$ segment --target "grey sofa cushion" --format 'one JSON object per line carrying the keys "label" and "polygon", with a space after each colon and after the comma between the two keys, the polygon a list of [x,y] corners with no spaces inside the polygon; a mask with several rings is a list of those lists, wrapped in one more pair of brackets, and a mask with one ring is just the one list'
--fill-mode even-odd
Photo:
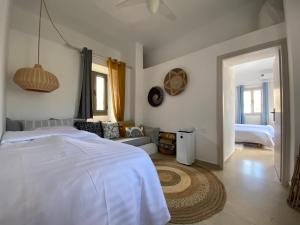
{"label": "grey sofa cushion", "polygon": [[160,128],[154,128],[146,126],[143,126],[144,130],[143,131],[145,136],[151,137],[150,138],[152,143],[155,143],[157,146],[159,142],[159,136]]}
{"label": "grey sofa cushion", "polygon": [[116,139],[117,142],[120,142],[126,144],[132,145],[137,147],[140,146],[151,143],[151,141],[150,137],[146,136],[142,137],[128,138],[124,138]]}
{"label": "grey sofa cushion", "polygon": [[8,118],[6,118],[6,131],[22,131],[23,129],[21,121],[16,120],[12,120]]}
{"label": "grey sofa cushion", "polygon": [[40,120],[23,120],[21,121],[23,126],[23,130],[26,131],[35,130],[33,129],[44,127],[48,127],[65,126],[73,126],[74,122],[74,119],[72,118],[68,118],[70,119],[58,119]]}

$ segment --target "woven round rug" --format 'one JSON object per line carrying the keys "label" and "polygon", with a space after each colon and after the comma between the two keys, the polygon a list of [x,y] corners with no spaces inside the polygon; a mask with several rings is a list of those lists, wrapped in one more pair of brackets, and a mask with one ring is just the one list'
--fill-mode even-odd
{"label": "woven round rug", "polygon": [[208,218],[222,210],[226,201],[226,192],[223,184],[213,173],[208,170],[198,166],[186,166],[170,160],[153,160],[156,167],[171,216],[171,223],[180,224],[189,224],[199,222]]}

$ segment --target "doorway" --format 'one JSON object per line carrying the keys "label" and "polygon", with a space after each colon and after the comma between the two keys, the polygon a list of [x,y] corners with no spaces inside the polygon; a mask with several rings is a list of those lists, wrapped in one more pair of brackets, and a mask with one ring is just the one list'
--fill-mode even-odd
{"label": "doorway", "polygon": [[218,57],[218,106],[219,110],[218,114],[219,118],[218,128],[219,144],[219,167],[223,169],[224,163],[235,152],[237,143],[241,146],[255,145],[261,149],[269,149],[274,155],[274,167],[279,180],[283,184],[287,184],[289,139],[287,138],[289,134],[289,97],[288,80],[287,59],[286,40],[280,40]]}

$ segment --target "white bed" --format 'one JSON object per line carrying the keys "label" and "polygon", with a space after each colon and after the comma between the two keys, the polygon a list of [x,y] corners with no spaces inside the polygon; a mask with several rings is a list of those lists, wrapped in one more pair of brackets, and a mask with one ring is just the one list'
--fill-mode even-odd
{"label": "white bed", "polygon": [[273,148],[274,146],[274,140],[273,142],[274,136],[274,129],[272,126],[268,125],[262,125],[242,124],[235,124],[235,142],[238,143],[251,143],[260,144],[264,146],[269,148]]}
{"label": "white bed", "polygon": [[156,170],[148,155],[142,149],[100,138],[93,134],[83,131],[79,131],[74,128],[61,127],[57,128],[38,129],[34,131],[18,132],[8,132],[4,134],[0,148],[0,225],[115,225],[165,225],[170,219],[169,213]]}

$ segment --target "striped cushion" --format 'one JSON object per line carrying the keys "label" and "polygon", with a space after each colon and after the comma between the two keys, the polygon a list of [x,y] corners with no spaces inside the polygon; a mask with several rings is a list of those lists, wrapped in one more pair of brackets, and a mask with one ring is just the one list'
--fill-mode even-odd
{"label": "striped cushion", "polygon": [[74,119],[72,118],[68,118],[70,119],[58,119],[40,120],[22,120],[23,129],[24,131],[28,131],[33,130],[37,128],[46,127],[64,126],[73,126],[74,122]]}

